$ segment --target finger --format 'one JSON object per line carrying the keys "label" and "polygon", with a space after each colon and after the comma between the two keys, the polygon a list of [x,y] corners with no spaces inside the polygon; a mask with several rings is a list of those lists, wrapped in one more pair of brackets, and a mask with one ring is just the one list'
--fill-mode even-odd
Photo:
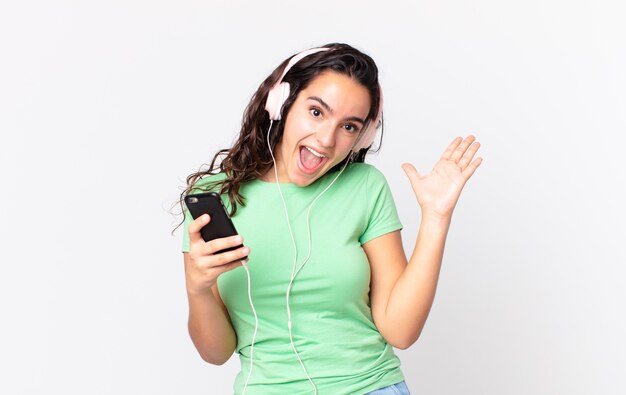
{"label": "finger", "polygon": [[450,158],[450,160],[455,161],[453,162],[458,162],[467,150],[469,146],[473,143],[476,138],[473,135],[469,135],[466,139],[462,140],[462,141],[453,152]]}
{"label": "finger", "polygon": [[458,164],[462,170],[465,169],[472,160],[477,151],[480,147],[480,143],[476,141],[475,142],[471,144],[458,163]]}
{"label": "finger", "polygon": [[246,258],[249,255],[250,251],[249,247],[244,246],[235,250],[224,252],[213,255],[214,260],[212,266],[219,266],[230,263],[234,261],[239,261]]}
{"label": "finger", "polygon": [[482,162],[482,157],[480,157],[476,159],[464,170],[462,172],[463,177],[467,180],[473,175],[475,171]]}
{"label": "finger", "polygon": [[452,142],[446,149],[443,154],[442,153],[441,159],[450,159],[451,156],[462,140],[462,137],[456,137]]}
{"label": "finger", "polygon": [[217,275],[221,275],[223,273],[234,269],[238,267],[243,265],[243,261],[247,263],[250,260],[248,259],[244,260],[239,260],[226,264],[219,266],[214,269],[217,273]]}
{"label": "finger", "polygon": [[404,171],[411,182],[419,180],[422,176],[421,175],[412,164],[408,163],[405,163],[401,165],[401,166]]}
{"label": "finger", "polygon": [[203,250],[206,254],[213,254],[217,252],[228,248],[240,246],[243,242],[243,238],[239,235],[227,237],[211,240],[205,243]]}
{"label": "finger", "polygon": [[210,222],[210,217],[208,214],[204,214],[197,218],[189,224],[188,230],[190,241],[190,243],[204,242],[200,233],[200,229]]}

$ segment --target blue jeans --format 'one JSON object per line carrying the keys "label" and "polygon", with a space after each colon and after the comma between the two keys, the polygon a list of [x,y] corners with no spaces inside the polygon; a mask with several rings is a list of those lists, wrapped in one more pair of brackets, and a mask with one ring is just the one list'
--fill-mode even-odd
{"label": "blue jeans", "polygon": [[406,385],[405,381],[403,381],[390,386],[389,386],[370,392],[364,395],[410,395],[409,389]]}

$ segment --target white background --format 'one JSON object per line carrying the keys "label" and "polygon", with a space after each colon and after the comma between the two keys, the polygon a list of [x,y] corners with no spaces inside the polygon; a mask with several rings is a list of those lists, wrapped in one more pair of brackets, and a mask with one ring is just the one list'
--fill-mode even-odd
{"label": "white background", "polygon": [[429,171],[447,144],[457,135],[476,134],[484,162],[466,187],[454,213],[435,303],[421,338],[410,349],[398,352],[412,394],[625,394],[626,348],[624,223],[626,219],[623,157],[626,128],[626,7],[622,1],[479,1],[345,2],[121,1],[13,1],[0,4],[0,244],[0,394],[228,394],[239,366],[237,356],[221,367],[203,363],[189,339],[180,231],[169,235],[180,219],[168,213],[188,175],[235,139],[245,105],[262,80],[285,58],[302,49],[331,42],[347,42],[371,55],[379,64],[385,97],[386,132],[381,152],[369,160],[387,175],[401,216],[406,253],[410,256],[420,219],[418,206],[399,164],[410,160],[422,173]]}

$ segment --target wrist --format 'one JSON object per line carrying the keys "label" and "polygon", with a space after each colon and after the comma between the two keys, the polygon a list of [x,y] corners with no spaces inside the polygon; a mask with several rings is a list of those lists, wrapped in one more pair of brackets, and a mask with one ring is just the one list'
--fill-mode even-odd
{"label": "wrist", "polygon": [[447,227],[451,224],[452,213],[444,215],[423,209],[422,214],[422,224],[425,224],[433,226],[442,227]]}
{"label": "wrist", "polygon": [[213,296],[213,294],[211,290],[211,287],[205,288],[198,288],[187,285],[187,288],[186,286],[188,297],[191,299],[201,298],[205,298],[209,296]]}

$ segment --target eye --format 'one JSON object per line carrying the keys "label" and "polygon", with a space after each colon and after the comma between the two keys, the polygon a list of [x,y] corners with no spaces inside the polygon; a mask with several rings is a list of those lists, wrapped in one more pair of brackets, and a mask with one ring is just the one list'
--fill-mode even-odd
{"label": "eye", "polygon": [[352,124],[346,124],[345,126],[344,124],[344,129],[351,133],[355,133],[359,131],[359,129],[356,125]]}
{"label": "eye", "polygon": [[320,117],[322,115],[321,111],[317,108],[314,107],[310,109],[310,114],[314,116],[315,117]]}

